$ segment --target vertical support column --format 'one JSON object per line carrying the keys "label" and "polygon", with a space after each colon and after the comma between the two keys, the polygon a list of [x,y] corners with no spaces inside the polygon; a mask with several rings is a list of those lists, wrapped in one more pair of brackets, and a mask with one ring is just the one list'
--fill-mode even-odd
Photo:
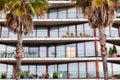
{"label": "vertical support column", "polygon": [[66,49],[66,43],[65,45],[65,57],[67,57],[67,49],[66,51],[67,47]]}
{"label": "vertical support column", "polygon": [[67,79],[69,79],[69,64],[67,62]]}
{"label": "vertical support column", "polygon": [[85,62],[86,64],[86,78],[88,78],[88,64],[87,63],[89,62]]}
{"label": "vertical support column", "polygon": [[55,56],[54,56],[55,58],[57,54],[56,49],[56,43],[55,46]]}
{"label": "vertical support column", "polygon": [[78,64],[78,80],[80,77],[79,66],[79,61]]}
{"label": "vertical support column", "polygon": [[68,19],[68,8],[66,8],[66,19]]}
{"label": "vertical support column", "polygon": [[38,46],[38,59],[40,56],[40,46]]}
{"label": "vertical support column", "polygon": [[1,36],[2,30],[2,26],[0,24],[0,38]]}
{"label": "vertical support column", "polygon": [[36,76],[38,72],[37,71],[37,64],[36,67],[36,72],[35,70],[36,74],[35,72]]}
{"label": "vertical support column", "polygon": [[46,64],[46,73],[48,76],[48,64]]}
{"label": "vertical support column", "polygon": [[48,45],[45,47],[47,47],[46,52],[46,57],[48,57]]}
{"label": "vertical support column", "polygon": [[100,79],[98,78],[100,78],[99,73],[99,63],[100,62],[96,61],[96,78]]}
{"label": "vertical support column", "polygon": [[8,63],[6,66],[6,78],[8,78],[8,73],[9,75],[8,70]]}
{"label": "vertical support column", "polygon": [[76,45],[76,57],[78,57],[78,51],[77,42]]}
{"label": "vertical support column", "polygon": [[16,65],[14,63],[13,67],[13,71],[12,74],[13,74],[12,78],[15,79],[16,77]]}
{"label": "vertical support column", "polygon": [[120,25],[117,26],[119,26],[118,30],[118,34],[120,38]]}
{"label": "vertical support column", "polygon": [[48,27],[48,37],[50,37],[50,27]]}

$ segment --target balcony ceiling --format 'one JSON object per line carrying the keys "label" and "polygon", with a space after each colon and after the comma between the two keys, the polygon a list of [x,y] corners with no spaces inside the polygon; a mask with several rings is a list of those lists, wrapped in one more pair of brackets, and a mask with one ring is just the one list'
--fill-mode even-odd
{"label": "balcony ceiling", "polygon": [[[67,43],[80,42],[91,41],[98,40],[98,38],[23,38],[23,44],[53,44],[60,43],[58,44],[63,43]],[[13,44],[17,44],[17,39],[15,38],[1,38],[0,41],[0,43],[6,43]]]}
{"label": "balcony ceiling", "polygon": [[[77,62],[83,62],[88,61],[86,62],[91,61],[97,61],[95,60],[100,61],[102,61],[102,58],[100,57],[86,57],[82,58],[22,58],[22,65],[25,65],[29,64],[33,65],[37,64],[41,65],[46,64],[57,64],[55,63],[60,64],[66,63]],[[9,64],[15,64],[15,58],[0,58],[0,63]],[[120,57],[116,57],[118,58],[107,58],[107,60],[108,62],[113,63],[120,64]]]}
{"label": "balcony ceiling", "polygon": [[[97,40],[98,42],[99,38],[97,37],[98,38],[93,37],[83,38],[85,37],[81,38],[23,38],[23,44],[44,44],[42,45],[47,44],[58,44],[71,43],[75,43],[80,42],[78,43],[82,42],[93,41]],[[8,44],[6,43],[13,44],[17,44],[17,39],[15,38],[0,38],[0,43],[1,43]],[[120,46],[120,38],[107,38],[107,42],[106,40],[107,43],[115,44]]]}
{"label": "balcony ceiling", "polygon": [[72,1],[49,1],[50,5],[51,4],[50,8],[54,8],[65,7],[70,7],[74,5],[70,2]]}
{"label": "balcony ceiling", "polygon": [[[40,65],[41,63],[41,65],[46,64],[53,64],[58,63],[56,64],[61,63],[74,62],[78,62],[91,61],[100,60],[101,62],[101,58],[23,58],[22,61],[22,65],[28,64],[32,64],[30,65],[35,64],[33,65],[38,64]],[[15,64],[15,58],[0,58],[0,63],[11,64]]]}
{"label": "balcony ceiling", "polygon": [[[33,19],[34,22],[36,26],[57,26],[60,25],[58,26],[63,25],[78,24],[87,23],[88,22],[87,19]],[[120,19],[115,19],[114,22],[114,24],[118,24],[119,26],[120,22]],[[4,19],[0,19],[0,24],[4,24],[5,20]]]}

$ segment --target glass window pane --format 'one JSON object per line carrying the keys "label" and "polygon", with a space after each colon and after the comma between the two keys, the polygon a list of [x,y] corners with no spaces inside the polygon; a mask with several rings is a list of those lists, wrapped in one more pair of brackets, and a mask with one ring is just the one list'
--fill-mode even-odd
{"label": "glass window pane", "polygon": [[57,10],[50,10],[49,17],[51,19],[56,19],[57,17]]}
{"label": "glass window pane", "polygon": [[68,11],[68,16],[69,20],[71,18],[76,18],[76,8],[69,8]]}
{"label": "glass window pane", "polygon": [[83,36],[83,24],[79,24],[78,26],[77,24],[77,36]]}
{"label": "glass window pane", "polygon": [[50,47],[49,45],[48,51],[49,57],[55,57],[55,53],[56,55],[55,50],[55,46],[51,45]]}
{"label": "glass window pane", "polygon": [[59,37],[65,36],[68,31],[68,27],[66,26],[62,26],[60,27],[59,28]]}
{"label": "glass window pane", "polygon": [[[94,42],[87,42],[85,43],[86,47],[85,45],[86,49],[85,48],[86,52],[86,56],[95,56],[95,49],[94,45],[95,47]],[[92,46],[92,47],[91,48],[91,46]]]}
{"label": "glass window pane", "polygon": [[46,66],[44,65],[38,65],[37,68],[37,72],[38,76],[42,76],[44,74],[45,76],[46,70]]}
{"label": "glass window pane", "polygon": [[60,58],[65,57],[65,46],[63,45],[57,45],[56,50],[56,56],[58,57],[62,57]]}
{"label": "glass window pane", "polygon": [[47,32],[48,34],[47,30],[48,32],[47,27],[38,27],[37,30],[37,37],[43,37],[47,36]]}
{"label": "glass window pane", "polygon": [[78,52],[77,50],[78,54],[78,57],[84,57],[85,56],[84,51],[84,43],[78,43],[77,46],[78,50],[77,48]]}
{"label": "glass window pane", "polygon": [[7,78],[12,78],[13,68],[13,66],[12,65],[8,65],[8,71]]}
{"label": "glass window pane", "polygon": [[111,27],[111,36],[114,37],[118,37],[119,36],[118,33],[118,28],[115,28]]}
{"label": "glass window pane", "polygon": [[95,62],[88,62],[87,65],[88,63],[87,67],[88,65],[88,78],[96,78],[96,67]]}
{"label": "glass window pane", "polygon": [[40,46],[40,57],[45,58],[46,56],[47,47],[45,46]]}
{"label": "glass window pane", "polygon": [[35,75],[36,73],[36,66],[32,65],[29,66],[30,72],[31,75]]}
{"label": "glass window pane", "polygon": [[69,26],[69,30],[70,36],[76,36],[75,29],[75,25],[71,25],[73,26]]}
{"label": "glass window pane", "polygon": [[83,35],[94,36],[94,32],[92,28],[90,27],[88,23],[86,23],[85,25],[84,23],[85,29],[85,34]]}
{"label": "glass window pane", "polygon": [[32,57],[37,57],[38,55],[38,47],[30,47],[29,55]]}
{"label": "glass window pane", "polygon": [[60,78],[65,79],[67,78],[67,64],[59,64],[58,67],[58,73]]}
{"label": "glass window pane", "polygon": [[58,15],[59,19],[66,19],[66,8],[61,8],[63,9],[58,9],[58,14],[59,16]]}
{"label": "glass window pane", "polygon": [[57,36],[58,38],[58,27],[50,27],[50,37],[56,38]]}
{"label": "glass window pane", "polygon": [[2,30],[1,37],[6,38],[8,38],[8,28],[4,27],[2,27]]}
{"label": "glass window pane", "polygon": [[79,62],[79,74],[80,78],[86,78],[86,63],[85,62],[81,62],[80,64]]}
{"label": "glass window pane", "polygon": [[66,45],[66,57],[76,57],[76,48],[75,44],[68,44],[70,45]]}
{"label": "glass window pane", "polygon": [[69,63],[69,74],[68,72],[69,78],[78,78],[78,64],[76,63]]}
{"label": "glass window pane", "polygon": [[57,65],[49,65],[48,68],[48,72],[50,76],[48,77],[53,78],[53,75],[52,75],[55,70],[57,73]]}

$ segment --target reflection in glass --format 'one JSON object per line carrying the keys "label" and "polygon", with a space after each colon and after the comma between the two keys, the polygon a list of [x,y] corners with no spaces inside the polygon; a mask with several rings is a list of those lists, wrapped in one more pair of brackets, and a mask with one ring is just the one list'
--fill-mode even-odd
{"label": "reflection in glass", "polygon": [[47,47],[45,46],[40,46],[40,56],[41,58],[45,58],[46,56],[47,51],[46,53],[47,50]]}
{"label": "reflection in glass", "polygon": [[44,65],[38,65],[37,68],[37,75],[40,76],[41,76],[46,73],[46,66]]}
{"label": "reflection in glass", "polygon": [[88,72],[87,75],[88,73],[88,78],[96,78],[96,67],[95,62],[89,62],[87,64],[88,68]]}
{"label": "reflection in glass", "polygon": [[55,46],[54,45],[50,45],[48,48],[48,53],[49,57],[55,57],[55,53],[56,55],[55,50]]}
{"label": "reflection in glass", "polygon": [[61,37],[65,35],[66,35],[66,34],[68,31],[68,27],[66,26],[60,26],[59,29],[59,37]]}
{"label": "reflection in glass", "polygon": [[65,57],[65,46],[63,45],[57,45],[56,48],[56,57],[61,57],[61,58]]}
{"label": "reflection in glass", "polygon": [[86,52],[86,56],[95,56],[95,49],[94,45],[95,47],[94,42],[87,42],[85,43],[86,47],[85,45],[86,50],[85,48]]}
{"label": "reflection in glass", "polygon": [[67,78],[67,64],[59,64],[58,67],[58,73],[60,78],[65,79]]}
{"label": "reflection in glass", "polygon": [[58,9],[58,16],[59,14],[58,18],[61,19],[66,19],[66,8],[61,8],[63,9]]}
{"label": "reflection in glass", "polygon": [[69,8],[68,11],[68,17],[69,19],[74,18],[76,18],[76,8]]}
{"label": "reflection in glass", "polygon": [[51,19],[56,19],[57,17],[57,10],[50,10],[49,17]]}
{"label": "reflection in glass", "polygon": [[49,65],[48,68],[49,77],[52,78],[53,78],[53,75],[52,75],[55,70],[57,73],[57,65]]}
{"label": "reflection in glass", "polygon": [[78,57],[84,57],[85,56],[84,51],[84,43],[78,43],[77,46],[78,50],[77,48],[78,52],[77,50],[78,54]]}
{"label": "reflection in glass", "polygon": [[86,63],[84,62],[80,62],[79,65],[79,74],[80,78],[86,78]]}
{"label": "reflection in glass", "polygon": [[78,63],[69,63],[69,74],[68,72],[69,78],[78,78]]}
{"label": "reflection in glass", "polygon": [[58,27],[50,27],[50,37],[57,38],[58,36]]}
{"label": "reflection in glass", "polygon": [[30,49],[29,53],[30,57],[38,57],[38,47],[30,47]]}
{"label": "reflection in glass", "polygon": [[2,27],[2,30],[1,37],[6,38],[8,38],[8,28],[4,27]]}
{"label": "reflection in glass", "polygon": [[46,37],[48,32],[48,31],[47,27],[38,27],[37,30],[37,37],[41,38],[42,37]]}

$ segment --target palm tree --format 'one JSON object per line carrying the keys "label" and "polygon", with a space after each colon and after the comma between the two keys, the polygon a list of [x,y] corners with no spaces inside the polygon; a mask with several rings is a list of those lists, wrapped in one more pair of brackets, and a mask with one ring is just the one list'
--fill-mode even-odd
{"label": "palm tree", "polygon": [[75,2],[75,4],[77,8],[82,10],[85,15],[87,15],[88,19],[88,22],[91,27],[91,28],[96,29],[94,28],[98,28],[99,32],[99,37],[101,48],[101,52],[103,63],[104,74],[105,80],[108,80],[108,73],[107,64],[107,60],[106,45],[106,37],[104,28],[108,26],[112,26],[114,17],[115,17],[114,14],[115,16],[114,12],[117,7],[118,1],[119,0],[71,0],[74,4]]}
{"label": "palm tree", "polygon": [[22,41],[22,36],[27,34],[31,32],[32,32],[32,31],[34,27],[34,22],[32,20],[32,16],[36,15],[37,16],[42,17],[46,11],[49,5],[47,1],[45,0],[0,0],[0,10],[3,10],[5,14],[6,18],[6,27],[8,27],[9,31],[11,31],[18,34],[17,39],[16,58],[15,56],[16,60],[16,80],[20,80],[20,74],[21,68],[20,70],[22,55],[22,45],[23,39]]}

